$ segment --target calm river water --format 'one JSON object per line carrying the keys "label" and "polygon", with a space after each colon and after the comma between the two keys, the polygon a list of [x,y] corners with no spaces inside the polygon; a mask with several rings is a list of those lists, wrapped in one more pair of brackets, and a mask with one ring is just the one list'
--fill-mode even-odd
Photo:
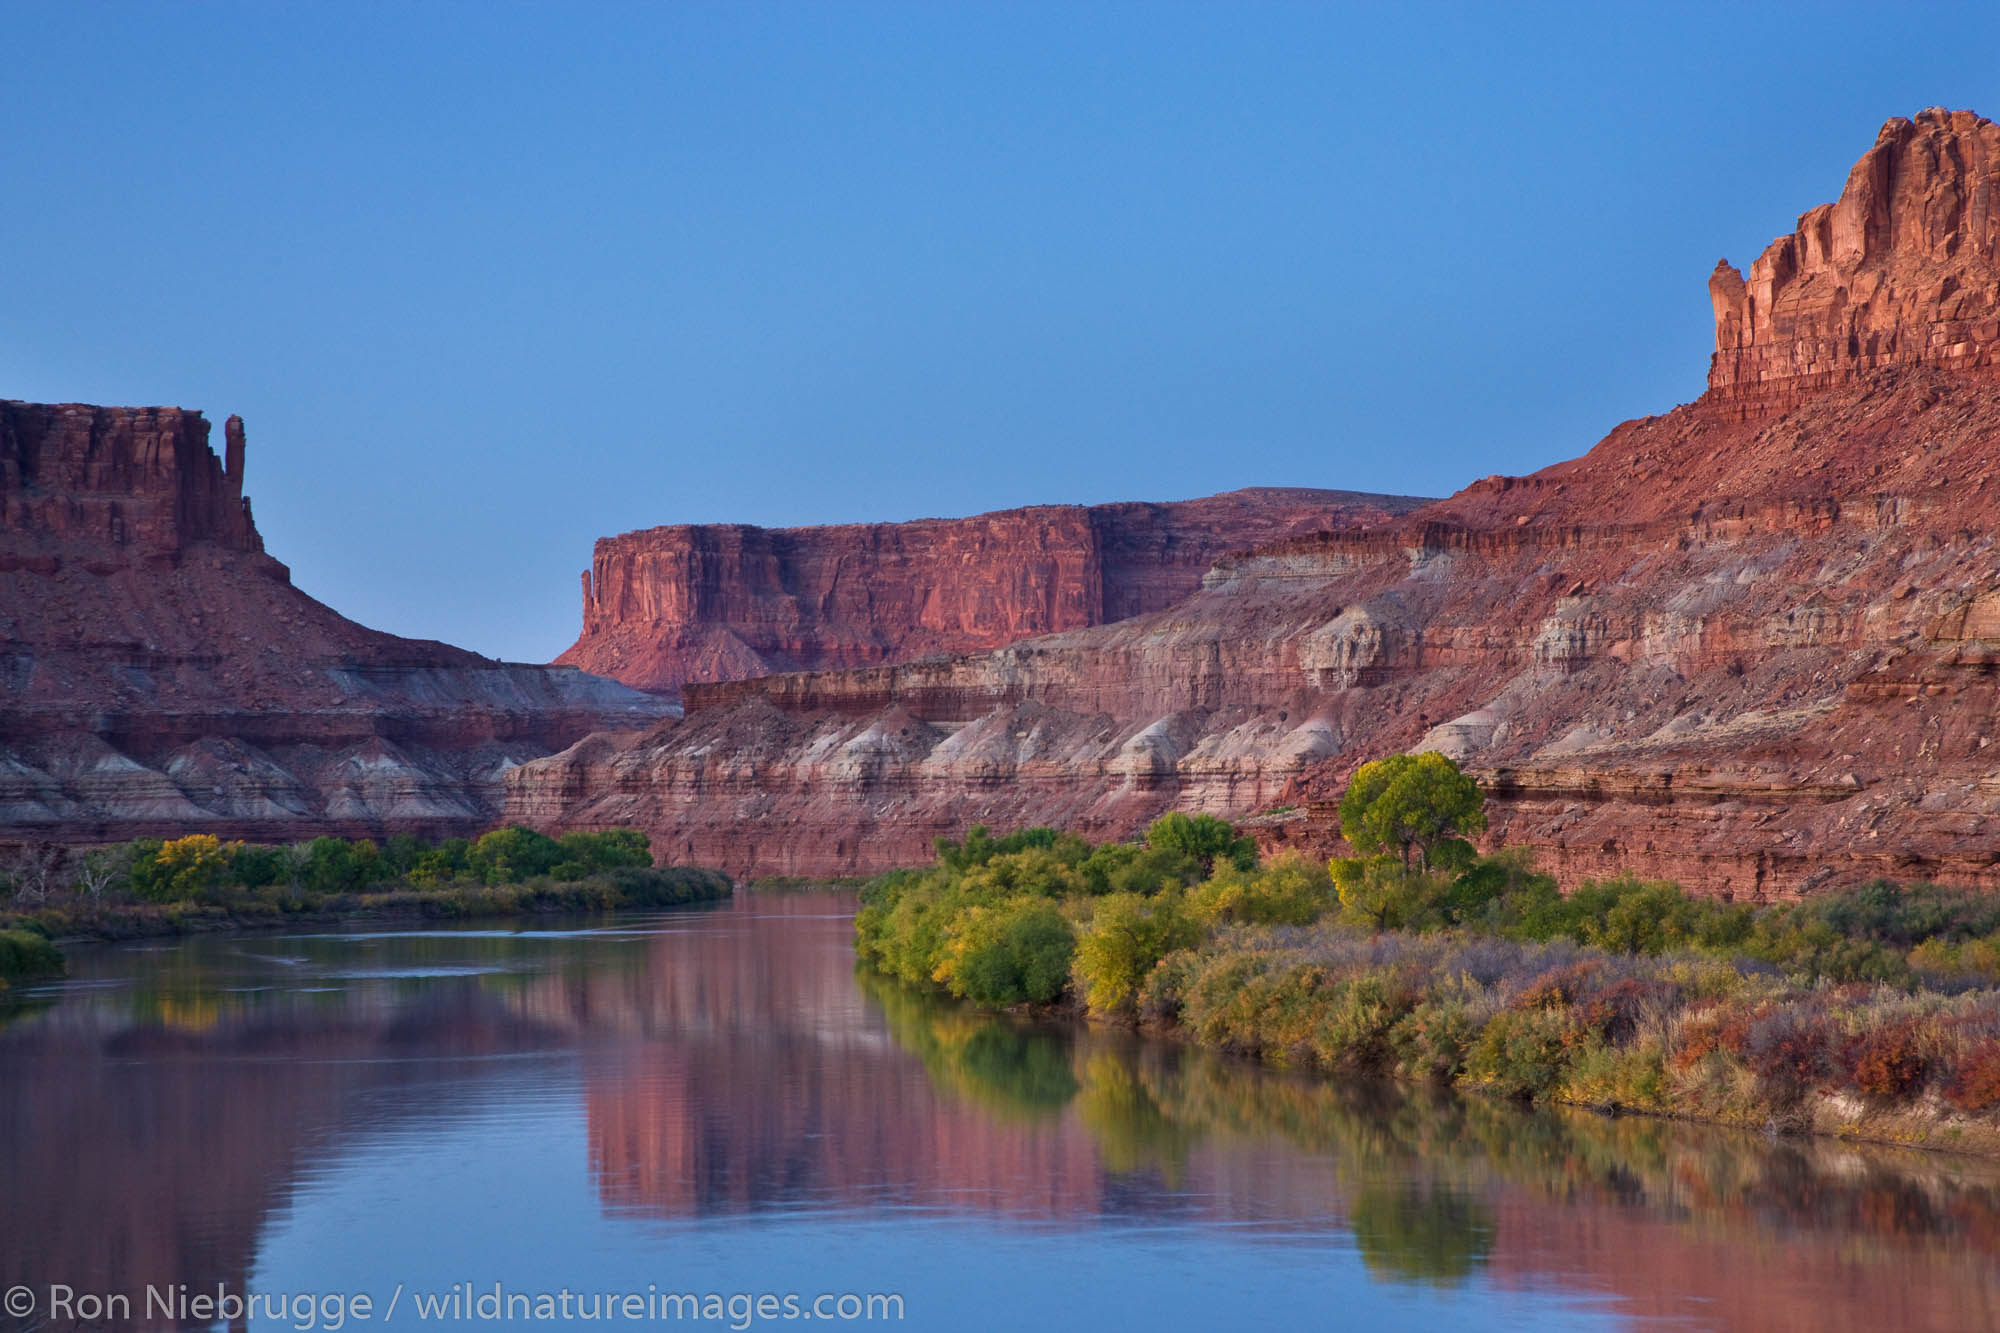
{"label": "calm river water", "polygon": [[[719,1328],[797,1326],[789,1310],[837,1318],[879,1300],[854,1326],[920,1329],[1490,1329],[1971,1330],[2000,1328],[2000,1170],[1979,1162],[1563,1113],[1287,1076],[1148,1039],[991,1020],[856,976],[849,951],[851,899],[799,893],[571,928],[351,929],[76,949],[69,979],[0,1011],[0,1290],[25,1287],[35,1309],[0,1314],[0,1327],[172,1327],[157,1303],[225,1290],[260,1302],[237,1326],[375,1328],[533,1325]],[[130,1318],[82,1319],[121,1294]],[[700,1296],[712,1320],[667,1295]]]}

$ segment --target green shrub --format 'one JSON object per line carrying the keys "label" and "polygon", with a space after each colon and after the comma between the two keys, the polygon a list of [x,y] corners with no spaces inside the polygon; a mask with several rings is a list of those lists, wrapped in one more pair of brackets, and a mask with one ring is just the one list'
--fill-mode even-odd
{"label": "green shrub", "polygon": [[1178,890],[1166,890],[1150,898],[1132,893],[1114,893],[1098,899],[1076,945],[1075,971],[1084,988],[1086,1002],[1093,1014],[1129,1013],[1139,987],[1148,972],[1167,954],[1197,944],[1204,930]]}
{"label": "green shrub", "polygon": [[1338,904],[1331,878],[1324,867],[1293,852],[1287,852],[1259,870],[1249,871],[1228,864],[1188,894],[1188,905],[1197,918],[1208,923],[1308,925]]}
{"label": "green shrub", "polygon": [[1389,1035],[1396,1054],[1395,1072],[1404,1077],[1429,1081],[1452,1081],[1464,1072],[1469,1052],[1482,1026],[1465,999],[1447,995],[1436,995],[1421,1000],[1395,1024]]}
{"label": "green shrub", "polygon": [[547,875],[558,863],[569,859],[561,845],[548,836],[521,826],[509,826],[486,833],[473,842],[468,857],[468,868],[476,878],[489,885],[518,883],[531,878]]}
{"label": "green shrub", "polygon": [[978,909],[960,928],[960,934],[952,943],[950,965],[944,976],[952,993],[995,1008],[1025,1002],[1045,1004],[1056,1000],[1068,982],[1075,945],[1074,931],[1060,913],[1045,902],[1029,898],[1014,901],[1002,909]]}
{"label": "green shrub", "polygon": [[1204,814],[1191,816],[1177,811],[1163,815],[1147,829],[1146,844],[1154,850],[1185,856],[1198,863],[1203,874],[1211,873],[1220,866],[1229,866],[1246,872],[1258,863],[1254,839],[1242,836],[1226,821]]}
{"label": "green shrub", "polygon": [[9,982],[61,975],[65,970],[65,961],[60,951],[45,936],[26,930],[0,930],[0,989]]}
{"label": "green shrub", "polygon": [[1377,968],[1324,987],[1309,1042],[1322,1067],[1364,1072],[1383,1072],[1395,1067],[1397,1051],[1392,1033],[1413,1009],[1413,998],[1394,971]]}
{"label": "green shrub", "polygon": [[1467,1054],[1465,1080],[1505,1095],[1524,1098],[1544,1098],[1558,1087],[1566,1071],[1572,1046],[1578,1040],[1560,1007],[1503,1010],[1489,1021]]}

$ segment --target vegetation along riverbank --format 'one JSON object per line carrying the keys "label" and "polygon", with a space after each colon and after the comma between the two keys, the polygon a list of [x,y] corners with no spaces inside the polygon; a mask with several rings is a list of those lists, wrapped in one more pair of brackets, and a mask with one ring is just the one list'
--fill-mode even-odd
{"label": "vegetation along riverbank", "polygon": [[263,926],[288,922],[401,917],[450,919],[661,908],[728,897],[734,887],[728,875],[694,867],[655,867],[645,834],[630,830],[564,834],[560,839],[510,826],[473,839],[455,838],[431,844],[407,835],[383,843],[327,837],[285,847],[226,842],[204,834],[79,851],[31,847],[17,852],[0,879],[0,980],[60,972],[60,957],[49,941],[76,938],[110,939]]}
{"label": "vegetation along riverbank", "polygon": [[991,1008],[1046,1004],[1158,1028],[1202,1045],[1295,1067],[1441,1083],[1540,1101],[2000,1153],[2000,895],[1886,881],[1797,903],[1751,906],[1689,896],[1672,884],[1624,878],[1588,883],[1568,895],[1516,853],[1477,854],[1461,836],[1481,827],[1479,792],[1446,758],[1397,756],[1360,769],[1342,807],[1343,834],[1363,855],[1323,865],[1288,854],[1260,863],[1253,844],[1217,818],[1168,814],[1137,844],[1094,845],[1044,828],[940,842],[932,867],[882,876],[865,889],[855,931],[859,959],[884,974]]}

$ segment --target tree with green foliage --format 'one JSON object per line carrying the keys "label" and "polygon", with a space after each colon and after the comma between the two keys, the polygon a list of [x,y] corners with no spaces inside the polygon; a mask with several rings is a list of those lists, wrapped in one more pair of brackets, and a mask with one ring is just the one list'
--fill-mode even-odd
{"label": "tree with green foliage", "polygon": [[556,840],[526,827],[516,825],[493,830],[483,835],[472,844],[468,859],[472,872],[488,885],[512,883],[547,874],[566,858],[563,848]]}
{"label": "tree with green foliage", "polygon": [[290,868],[290,859],[286,848],[260,845],[239,847],[231,863],[230,870],[232,880],[244,888],[255,889],[279,883],[287,879]]}
{"label": "tree with green foliage", "polygon": [[1093,1013],[1108,1014],[1129,1010],[1142,980],[1168,953],[1198,945],[1206,930],[1187,904],[1182,890],[1174,887],[1149,898],[1130,893],[1115,893],[1098,899],[1076,946],[1075,971],[1084,985],[1086,1002]]}
{"label": "tree with green foliage", "polygon": [[1189,903],[1196,915],[1207,923],[1306,925],[1318,920],[1336,900],[1334,885],[1325,867],[1294,852],[1283,853],[1253,872],[1228,865],[1221,867],[1207,880],[1188,892]]}
{"label": "tree with green foliage", "polygon": [[976,824],[971,826],[963,843],[943,838],[935,839],[933,845],[938,864],[949,871],[963,872],[985,864],[995,857],[1036,848],[1053,848],[1061,836],[1052,828],[1032,826],[995,839],[986,825]]}
{"label": "tree with green foliage", "polygon": [[1068,981],[1075,944],[1074,932],[1059,910],[1044,900],[1023,897],[996,908],[975,908],[959,919],[938,976],[954,994],[993,1008],[1025,1002],[1045,1004],[1056,1000]]}
{"label": "tree with green foliage", "polygon": [[652,858],[647,837],[639,831],[626,829],[598,833],[577,831],[564,834],[558,841],[560,859],[546,873],[559,882],[575,882],[616,869],[652,867]]}
{"label": "tree with green foliage", "polygon": [[1147,830],[1146,843],[1153,850],[1183,854],[1198,862],[1203,876],[1212,873],[1219,864],[1246,871],[1253,869],[1257,861],[1255,840],[1240,835],[1227,821],[1205,814],[1191,816],[1176,810],[1159,817]]}
{"label": "tree with green foliage", "polygon": [[1356,772],[1339,806],[1342,834],[1363,855],[1398,850],[1406,870],[1414,852],[1428,870],[1435,850],[1460,836],[1485,829],[1484,798],[1478,787],[1450,758],[1432,751],[1419,754],[1398,754],[1364,764]]}
{"label": "tree with green foliage", "polygon": [[316,895],[332,895],[360,892],[379,880],[382,872],[379,848],[370,840],[350,841],[323,835],[304,845],[302,874],[303,888]]}

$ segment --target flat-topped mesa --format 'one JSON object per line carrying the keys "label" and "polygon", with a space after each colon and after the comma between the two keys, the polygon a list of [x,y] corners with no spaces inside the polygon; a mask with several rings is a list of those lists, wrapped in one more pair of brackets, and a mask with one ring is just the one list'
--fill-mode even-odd
{"label": "flat-topped mesa", "polygon": [[354,623],[294,587],[284,566],[266,554],[243,495],[245,436],[240,418],[228,418],[219,458],[202,414],[173,407],[118,408],[0,401],[0,843],[29,838],[80,842],[201,833],[285,843],[327,832],[382,838],[404,831],[431,836],[477,832],[497,813],[501,774],[510,766],[570,745],[591,732],[651,727],[672,712],[666,701],[570,669],[500,663],[439,642],[404,639]]}
{"label": "flat-topped mesa", "polygon": [[263,545],[243,494],[244,436],[241,418],[232,416],[225,425],[226,462],[209,447],[210,424],[199,412],[170,407],[111,408],[77,404],[35,404],[0,399],[0,536],[8,547],[36,546],[52,540],[129,548],[142,557],[175,557],[194,543],[211,543],[235,550],[261,553]]}
{"label": "flat-topped mesa", "polygon": [[1807,211],[1792,234],[1776,239],[1751,266],[1748,280],[1725,260],[1718,263],[1709,283],[1717,325],[1706,402],[1742,419],[1787,410],[1812,393],[1893,367],[1918,364],[1989,373],[2000,367],[2000,126],[1971,112],[1931,108],[1911,119],[1891,118],[1852,170],[1839,200]]}
{"label": "flat-topped mesa", "polygon": [[1182,502],[1035,506],[955,519],[780,529],[735,525],[670,526],[600,539],[583,580],[583,631],[559,661],[645,689],[672,693],[686,683],[739,680],[779,672],[871,666],[906,661],[931,653],[982,651],[1040,634],[1090,626],[1164,609],[1197,588],[1210,565],[1222,556],[1310,532],[1385,522],[1424,503],[1418,499],[1299,488],[1258,488]]}

